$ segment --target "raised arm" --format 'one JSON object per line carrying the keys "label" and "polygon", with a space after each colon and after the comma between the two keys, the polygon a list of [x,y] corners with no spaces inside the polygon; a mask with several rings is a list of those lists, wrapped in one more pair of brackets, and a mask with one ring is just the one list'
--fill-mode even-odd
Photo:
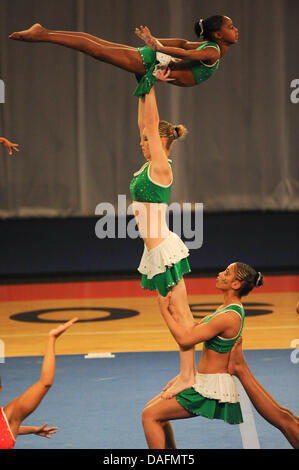
{"label": "raised arm", "polygon": [[144,109],[145,103],[144,96],[143,98],[139,98],[138,103],[138,124],[140,135],[141,140],[142,140],[145,126],[144,115]]}
{"label": "raised arm", "polygon": [[156,100],[156,96],[154,87],[152,87],[149,93],[145,95],[144,100],[144,116],[145,134],[145,138],[147,138],[150,151],[152,167],[152,171],[158,173],[166,173],[170,175],[171,171],[169,164],[167,155],[165,150],[163,146],[161,138],[159,134],[159,114]]}
{"label": "raised arm", "polygon": [[77,317],[70,321],[50,331],[49,334],[48,341],[39,380],[25,391],[22,395],[12,401],[3,408],[6,415],[15,438],[18,435],[20,426],[23,420],[36,409],[47,392],[52,385],[55,373],[55,344],[58,337],[77,321]]}

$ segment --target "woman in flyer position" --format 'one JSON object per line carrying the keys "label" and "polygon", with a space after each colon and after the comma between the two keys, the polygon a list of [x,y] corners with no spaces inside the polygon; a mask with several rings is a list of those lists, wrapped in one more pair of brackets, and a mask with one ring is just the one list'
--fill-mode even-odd
{"label": "woman in flyer position", "polygon": [[215,15],[195,22],[195,32],[199,41],[193,42],[183,39],[170,38],[158,40],[152,36],[149,29],[145,27],[136,28],[135,32],[147,45],[140,48],[110,42],[83,32],[49,30],[38,24],[33,25],[30,29],[14,33],[8,36],[12,39],[25,41],[54,43],[80,51],[101,61],[108,63],[135,74],[139,82],[134,94],[139,98],[147,94],[155,82],[157,72],[160,67],[169,69],[170,73],[169,82],[175,85],[183,87],[193,87],[210,78],[218,68],[220,60],[232,45],[238,42],[238,30],[229,17],[221,15]]}

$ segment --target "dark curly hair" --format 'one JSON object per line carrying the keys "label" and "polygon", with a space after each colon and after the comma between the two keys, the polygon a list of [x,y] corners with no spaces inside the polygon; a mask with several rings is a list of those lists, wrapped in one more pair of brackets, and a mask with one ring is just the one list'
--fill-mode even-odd
{"label": "dark curly hair", "polygon": [[218,32],[224,23],[225,17],[226,16],[220,15],[214,15],[196,22],[194,26],[195,32],[198,37],[203,37],[204,40],[210,41],[214,41],[213,33]]}

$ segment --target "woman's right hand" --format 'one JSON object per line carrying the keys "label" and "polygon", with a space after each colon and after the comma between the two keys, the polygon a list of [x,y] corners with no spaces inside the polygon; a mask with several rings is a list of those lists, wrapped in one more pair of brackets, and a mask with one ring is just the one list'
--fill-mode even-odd
{"label": "woman's right hand", "polygon": [[147,44],[152,50],[157,51],[159,50],[159,44],[157,40],[152,36],[150,31],[148,27],[140,26],[141,27],[135,29],[135,34]]}
{"label": "woman's right hand", "polygon": [[169,69],[162,68],[158,68],[155,74],[156,80],[158,81],[167,82],[175,80],[174,78],[170,78],[171,70]]}

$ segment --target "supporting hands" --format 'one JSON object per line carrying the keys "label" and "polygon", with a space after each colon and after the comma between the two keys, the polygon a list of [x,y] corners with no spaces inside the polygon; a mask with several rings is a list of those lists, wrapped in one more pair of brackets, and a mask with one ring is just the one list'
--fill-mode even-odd
{"label": "supporting hands", "polygon": [[159,42],[152,36],[150,31],[148,27],[140,26],[140,27],[135,29],[135,34],[147,44],[152,50],[157,51],[159,50],[159,46],[160,46]]}
{"label": "supporting hands", "polygon": [[158,295],[158,301],[160,309],[161,312],[163,317],[165,318],[165,314],[170,314],[169,307],[172,293],[170,289],[166,297],[161,296],[163,295]]}
{"label": "supporting hands", "polygon": [[156,73],[155,71],[155,76],[157,81],[165,82],[174,81],[174,78],[170,78],[171,70],[169,69],[166,70],[165,68],[157,68]]}

